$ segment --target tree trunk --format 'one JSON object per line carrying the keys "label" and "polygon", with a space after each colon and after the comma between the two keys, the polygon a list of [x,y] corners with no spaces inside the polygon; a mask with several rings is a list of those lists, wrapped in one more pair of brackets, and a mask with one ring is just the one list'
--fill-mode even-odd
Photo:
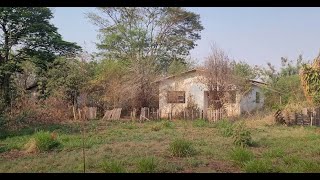
{"label": "tree trunk", "polygon": [[10,91],[10,75],[4,75],[2,86],[2,97],[4,101],[5,104],[8,105],[9,105],[11,100]]}

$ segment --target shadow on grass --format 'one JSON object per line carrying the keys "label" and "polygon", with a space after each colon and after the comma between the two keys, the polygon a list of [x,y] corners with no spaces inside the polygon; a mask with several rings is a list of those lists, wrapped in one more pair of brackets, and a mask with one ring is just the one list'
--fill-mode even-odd
{"label": "shadow on grass", "polygon": [[52,132],[53,131],[58,132],[56,133],[73,134],[80,133],[81,128],[80,127],[79,125],[75,124],[33,124],[28,125],[28,126],[18,130],[14,130],[0,129],[0,140],[3,139],[10,137],[21,136],[34,134],[36,132],[40,130]]}

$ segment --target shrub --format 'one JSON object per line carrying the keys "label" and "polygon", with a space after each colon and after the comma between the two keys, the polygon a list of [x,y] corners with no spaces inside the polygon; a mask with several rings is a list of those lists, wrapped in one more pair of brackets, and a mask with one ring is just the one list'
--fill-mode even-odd
{"label": "shrub", "polygon": [[235,145],[244,146],[249,146],[253,145],[251,134],[251,132],[250,131],[246,129],[244,122],[242,122],[238,124],[237,125],[234,129],[232,136],[233,140],[233,142]]}
{"label": "shrub", "polygon": [[202,119],[197,119],[197,120],[193,122],[193,126],[196,127],[208,127],[209,124],[206,120]]}
{"label": "shrub", "polygon": [[138,171],[142,173],[149,173],[156,172],[156,169],[158,164],[157,160],[153,157],[148,157],[146,158],[142,158],[138,163]]}
{"label": "shrub", "polygon": [[195,151],[194,147],[193,147],[191,142],[183,139],[176,139],[171,143],[169,148],[171,153],[174,155],[172,156],[182,157],[186,157],[194,155],[196,151]]}
{"label": "shrub", "polygon": [[101,166],[104,172],[109,173],[122,173],[126,172],[125,167],[124,169],[123,164],[122,162],[111,160],[113,161],[106,161],[101,164]]}
{"label": "shrub", "polygon": [[157,131],[161,130],[162,127],[159,125],[155,125],[151,127],[152,132],[153,131]]}
{"label": "shrub", "polygon": [[34,152],[41,151],[39,152],[47,151],[51,150],[61,145],[62,144],[58,141],[55,133],[46,132],[42,131],[38,131],[40,132],[35,133],[33,137],[34,138],[31,138],[25,146],[27,152]]}
{"label": "shrub", "polygon": [[243,166],[245,165],[245,163],[253,159],[254,158],[253,153],[249,150],[245,148],[241,147],[234,147],[236,148],[232,149],[230,156],[233,161],[237,164]]}
{"label": "shrub", "polygon": [[228,137],[232,136],[233,132],[233,125],[230,121],[226,120],[221,120],[217,122],[216,121],[215,127],[219,129],[220,134],[224,137]]}

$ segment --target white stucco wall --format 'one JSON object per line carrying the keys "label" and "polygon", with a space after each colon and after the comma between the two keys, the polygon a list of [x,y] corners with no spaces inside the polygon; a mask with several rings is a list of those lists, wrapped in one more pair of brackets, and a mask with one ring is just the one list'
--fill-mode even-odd
{"label": "white stucco wall", "polygon": [[[193,97],[194,103],[198,106],[200,110],[203,110],[204,102],[204,92],[206,89],[204,84],[200,83],[198,73],[196,72],[191,72],[181,76],[175,77],[161,81],[159,85],[159,108],[161,112],[161,116],[163,117],[167,117],[167,114],[171,112],[173,113],[177,112],[181,112],[183,109],[187,107],[188,99],[189,96]],[[185,103],[167,103],[167,92],[170,91],[185,91]]]}
{"label": "white stucco wall", "polygon": [[[245,113],[250,112],[257,109],[261,109],[263,107],[264,103],[264,95],[260,87],[253,85],[251,91],[241,98],[240,105],[240,109],[241,113]],[[259,92],[260,94],[260,102],[258,103],[256,103],[256,92]]]}

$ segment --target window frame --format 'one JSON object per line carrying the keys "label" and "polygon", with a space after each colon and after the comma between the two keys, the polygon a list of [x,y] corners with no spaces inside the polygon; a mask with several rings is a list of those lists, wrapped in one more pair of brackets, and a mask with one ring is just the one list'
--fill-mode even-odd
{"label": "window frame", "polygon": [[186,102],[185,93],[185,91],[167,91],[167,103],[173,103],[175,104],[180,103],[182,104]]}

